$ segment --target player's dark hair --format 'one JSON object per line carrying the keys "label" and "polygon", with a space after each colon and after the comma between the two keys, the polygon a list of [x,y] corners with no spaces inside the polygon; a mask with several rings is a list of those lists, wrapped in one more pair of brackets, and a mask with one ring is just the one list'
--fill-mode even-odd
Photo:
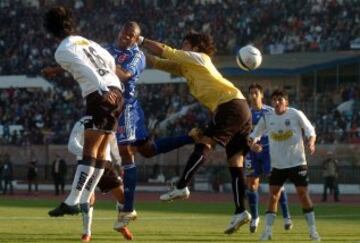
{"label": "player's dark hair", "polygon": [[276,97],[280,97],[285,99],[288,100],[288,92],[287,94],[286,90],[282,89],[276,89],[271,95],[271,99],[275,98]]}
{"label": "player's dark hair", "polygon": [[251,89],[258,89],[260,92],[261,93],[263,94],[263,88],[260,84],[256,83],[252,83],[249,87],[248,89],[249,93]]}
{"label": "player's dark hair", "polygon": [[184,37],[183,41],[187,40],[191,45],[193,47],[197,47],[199,51],[207,54],[210,56],[211,56],[216,52],[216,48],[212,37],[208,34],[195,32],[190,32]]}
{"label": "player's dark hair", "polygon": [[74,23],[70,9],[69,9],[64,6],[56,6],[47,11],[44,17],[44,26],[47,31],[55,36],[55,37],[60,38],[64,38],[74,33],[75,31],[75,27]]}

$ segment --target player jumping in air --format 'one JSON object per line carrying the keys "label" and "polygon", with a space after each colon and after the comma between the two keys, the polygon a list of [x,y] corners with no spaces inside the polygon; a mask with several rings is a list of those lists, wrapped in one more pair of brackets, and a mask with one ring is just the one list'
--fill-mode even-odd
{"label": "player jumping in air", "polygon": [[[72,18],[72,14],[70,10],[62,6],[56,6],[47,11],[44,18],[44,25],[47,31],[53,35],[58,42],[58,47],[55,53],[55,60],[63,69],[71,73],[80,86],[83,96],[86,101],[86,114],[87,118],[84,122],[85,127],[83,152],[82,159],[78,161],[75,175],[70,193],[63,203],[53,210],[49,211],[49,215],[54,217],[61,216],[65,214],[75,214],[79,212],[78,204],[88,204],[91,196],[104,171],[106,163],[106,149],[109,143],[109,139],[116,130],[117,126],[117,120],[123,108],[123,97],[122,95],[123,87],[115,72],[115,63],[113,58],[106,50],[96,43],[81,36],[75,34],[75,25]],[[89,188],[85,191],[85,184]]]}
{"label": "player jumping in air", "polygon": [[125,202],[122,212],[119,213],[118,222],[114,224],[114,229],[119,229],[128,224],[129,220],[133,220],[138,216],[134,208],[134,196],[136,187],[137,173],[135,158],[135,153],[138,152],[143,156],[149,158],[161,153],[165,153],[187,144],[194,143],[193,139],[187,135],[159,139],[154,142],[150,137],[146,127],[144,113],[136,96],[136,83],[145,67],[145,58],[144,54],[139,48],[137,44],[141,31],[139,25],[135,22],[126,22],[121,29],[118,35],[116,43],[106,48],[114,58],[116,63],[116,72],[119,78],[121,79],[125,86],[124,96],[125,100],[125,108],[119,119],[117,134],[117,139],[121,156],[124,173]]}
{"label": "player jumping in air", "polygon": [[192,32],[187,34],[183,40],[182,49],[178,50],[161,43],[147,39],[139,38],[139,45],[146,49],[155,56],[148,55],[148,63],[155,68],[177,75],[182,76],[186,79],[190,92],[200,103],[208,108],[213,113],[213,119],[205,130],[203,136],[196,143],[193,151],[189,157],[184,170],[175,188],[159,198],[164,201],[171,201],[177,199],[184,199],[189,197],[190,193],[187,187],[198,168],[206,161],[212,148],[218,143],[226,148],[227,162],[232,178],[232,186],[234,195],[235,211],[230,223],[225,230],[225,234],[231,234],[238,230],[240,226],[250,221],[252,216],[245,210],[245,192],[246,186],[243,168],[244,157],[249,149],[247,142],[247,137],[251,131],[251,114],[248,105],[242,92],[220,74],[211,61],[211,56],[215,53],[215,48],[212,38],[206,34]]}

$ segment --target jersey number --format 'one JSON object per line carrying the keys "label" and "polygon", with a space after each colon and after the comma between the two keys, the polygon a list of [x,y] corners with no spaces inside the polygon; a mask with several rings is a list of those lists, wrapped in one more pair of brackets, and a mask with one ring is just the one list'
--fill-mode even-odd
{"label": "jersey number", "polygon": [[84,48],[83,49],[84,52],[91,62],[95,67],[96,68],[99,75],[102,76],[103,76],[110,72],[106,69],[107,67],[105,62],[103,58],[97,54],[96,50],[93,47],[89,46],[88,50]]}

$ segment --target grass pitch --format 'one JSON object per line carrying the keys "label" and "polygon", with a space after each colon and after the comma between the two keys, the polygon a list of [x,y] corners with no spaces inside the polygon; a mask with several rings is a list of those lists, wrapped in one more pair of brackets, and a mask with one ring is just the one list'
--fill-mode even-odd
{"label": "grass pitch", "polygon": [[[229,221],[234,206],[230,203],[197,203],[185,201],[171,203],[151,202],[137,203],[137,210],[140,218],[129,226],[135,237],[134,241],[139,242],[257,242],[264,225],[264,221],[261,217],[259,232],[250,235],[247,224],[236,233],[230,236],[222,234]],[[58,204],[56,200],[34,199],[23,200],[17,199],[0,199],[0,242],[80,242],[81,228],[81,216],[68,216],[60,218],[49,218],[46,213]],[[316,212],[318,230],[322,238],[322,242],[360,242],[360,205],[347,205],[329,204],[327,205],[317,205]],[[92,242],[118,242],[125,241],[118,233],[112,230],[112,225],[116,216],[114,203],[110,201],[100,201],[95,205],[93,228],[93,235]],[[291,205],[291,211],[295,227],[290,231],[284,231],[281,215],[277,217],[273,234],[273,242],[309,242],[306,225],[300,208],[296,205]],[[262,207],[261,213],[265,212]]]}

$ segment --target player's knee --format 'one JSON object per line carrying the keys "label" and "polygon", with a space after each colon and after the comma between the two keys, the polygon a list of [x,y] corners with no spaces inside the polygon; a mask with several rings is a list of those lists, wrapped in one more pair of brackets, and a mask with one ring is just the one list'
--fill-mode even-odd
{"label": "player's knee", "polygon": [[151,158],[155,156],[155,155],[154,151],[144,151],[140,152],[141,155],[146,158]]}
{"label": "player's knee", "polygon": [[279,196],[275,193],[270,193],[270,201],[273,202],[277,202],[279,200]]}
{"label": "player's knee", "polygon": [[150,141],[148,142],[143,145],[139,147],[138,146],[138,151],[143,157],[148,158],[154,157],[156,154],[156,150],[155,145],[151,142]]}
{"label": "player's knee", "polygon": [[258,186],[256,185],[257,184],[251,183],[246,186],[248,186],[248,190],[251,192],[255,192],[258,191]]}

